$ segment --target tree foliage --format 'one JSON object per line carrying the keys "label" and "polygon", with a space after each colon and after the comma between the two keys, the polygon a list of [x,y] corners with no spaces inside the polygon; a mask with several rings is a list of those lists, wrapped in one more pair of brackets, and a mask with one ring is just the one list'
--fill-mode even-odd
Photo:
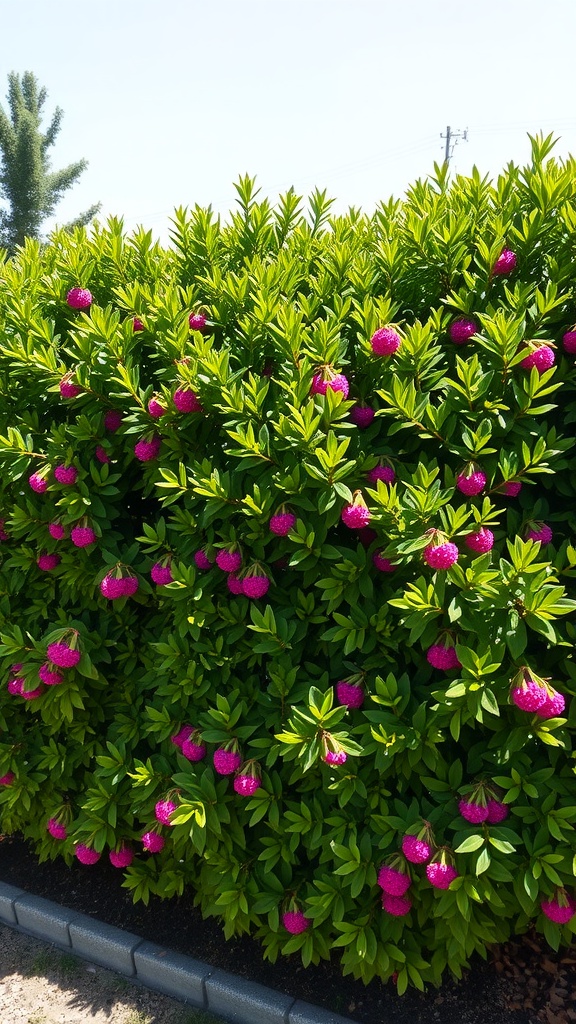
{"label": "tree foliage", "polygon": [[[86,160],[80,160],[58,171],[51,171],[49,152],[54,145],[61,128],[63,112],[60,108],[56,109],[45,131],[41,128],[47,96],[46,88],[40,88],[33,73],[27,71],[21,76],[12,71],[8,77],[7,111],[0,105],[0,197],[8,207],[0,211],[0,243],[11,252],[27,238],[38,238],[43,221],[52,214],[65,193],[76,183],[87,166]],[[73,226],[87,225],[101,207],[97,203],[75,219]]]}

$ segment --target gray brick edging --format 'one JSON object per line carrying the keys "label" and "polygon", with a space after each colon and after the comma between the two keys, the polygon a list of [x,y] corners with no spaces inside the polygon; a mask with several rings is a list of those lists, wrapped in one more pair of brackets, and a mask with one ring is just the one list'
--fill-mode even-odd
{"label": "gray brick edging", "polygon": [[46,942],[129,978],[134,982],[179,1000],[192,1007],[208,1011],[233,1024],[356,1024],[352,1020],[284,994],[261,984],[214,967],[194,958],[147,941],[137,936],[0,881],[0,924]]}

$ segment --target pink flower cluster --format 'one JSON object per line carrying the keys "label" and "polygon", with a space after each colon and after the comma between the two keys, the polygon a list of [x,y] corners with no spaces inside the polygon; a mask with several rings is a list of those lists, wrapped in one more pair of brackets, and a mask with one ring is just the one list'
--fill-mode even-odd
{"label": "pink flower cluster", "polygon": [[201,313],[189,313],[189,326],[191,330],[202,331],[205,327],[207,323],[207,318],[205,314]]}
{"label": "pink flower cluster", "polygon": [[134,852],[131,846],[125,842],[121,842],[114,850],[110,850],[109,855],[109,860],[114,867],[121,869],[128,867],[133,862],[134,856]]}
{"label": "pink flower cluster", "polygon": [[260,768],[256,762],[251,760],[242,763],[242,757],[235,743],[229,746],[218,748],[213,755],[213,764],[216,772],[220,775],[225,776],[234,775],[233,787],[238,796],[251,797],[261,786]]}
{"label": "pink flower cluster", "polygon": [[361,707],[364,701],[364,691],[361,685],[356,684],[346,680],[342,680],[336,683],[336,694],[338,703],[349,708],[356,709]]}
{"label": "pink flower cluster", "polygon": [[47,823],[46,828],[50,835],[55,839],[59,841],[64,841],[67,837],[67,830],[64,824],[57,819],[53,818],[50,818]]}
{"label": "pink flower cluster", "polygon": [[51,643],[47,646],[47,655],[51,662],[61,668],[71,668],[77,665],[81,657],[81,653],[77,646],[75,646],[76,640],[74,639],[72,647],[63,640]]}
{"label": "pink flower cluster", "polygon": [[[87,547],[96,542],[97,539],[95,531],[90,527],[86,525],[77,524],[71,529],[70,538],[75,547],[82,548]],[[50,531],[53,537],[54,535],[50,529]],[[61,527],[62,532],[63,537],[63,528]]]}
{"label": "pink flower cluster", "polygon": [[134,453],[137,459],[142,462],[146,462],[153,461],[157,458],[161,448],[161,436],[155,435],[148,439],[144,438],[140,439],[136,444],[134,448]]}
{"label": "pink flower cluster", "polygon": [[352,407],[350,411],[350,420],[360,429],[367,429],[373,421],[375,416],[375,410],[368,406],[359,404]]}
{"label": "pink flower cluster", "polygon": [[60,563],[61,559],[58,554],[42,552],[38,557],[37,562],[38,568],[43,571],[53,571]]}
{"label": "pink flower cluster", "polygon": [[293,513],[285,511],[281,511],[270,518],[269,525],[270,531],[277,536],[285,536],[293,529],[296,524],[296,517]]}
{"label": "pink flower cluster", "polygon": [[456,320],[450,325],[449,332],[450,339],[456,344],[461,345],[469,341],[478,331],[478,327],[475,321],[471,318],[461,317]]}
{"label": "pink flower cluster", "polygon": [[527,667],[522,667],[512,681],[511,698],[513,703],[521,710],[530,713],[535,713],[539,717],[545,719],[557,717],[564,712],[566,702],[563,694],[551,687],[548,681],[537,676]]}
{"label": "pink flower cluster", "polygon": [[435,668],[445,671],[457,668],[461,668],[461,664],[459,660],[454,646],[445,644],[443,641],[432,645],[428,650],[426,655],[428,663]]}
{"label": "pink flower cluster", "polygon": [[115,569],[105,575],[100,584],[99,588],[102,595],[108,599],[115,600],[124,597],[132,596],[138,590],[139,584],[138,577],[132,574],[124,575],[117,575]]}
{"label": "pink flower cluster", "polygon": [[552,899],[541,901],[541,909],[545,916],[555,923],[561,925],[569,923],[576,913],[576,900],[567,893],[565,889],[561,888],[557,888]]}
{"label": "pink flower cluster", "polygon": [[193,726],[189,725],[183,725],[178,732],[171,737],[171,741],[175,746],[179,747],[184,757],[191,762],[195,763],[203,760],[206,755],[207,751],[206,745],[203,743],[200,731]]}
{"label": "pink flower cluster", "polygon": [[211,568],[213,563],[210,560],[205,550],[201,549],[196,551],[194,555],[194,560],[196,567],[202,571],[206,571]]}
{"label": "pink flower cluster", "polygon": [[458,872],[451,862],[448,852],[443,848],[435,853],[436,849],[429,822],[424,822],[417,834],[407,833],[402,837],[401,854],[396,854],[379,869],[377,880],[378,884],[383,891],[382,902],[383,909],[393,916],[406,916],[413,905],[407,893],[411,884],[411,876],[407,864],[426,865],[425,872],[428,880],[433,887],[442,890],[449,888],[452,881],[458,876]]}
{"label": "pink flower cluster", "polygon": [[88,845],[80,843],[75,846],[75,855],[80,862],[85,865],[92,865],[96,863],[100,860],[101,854]]}
{"label": "pink flower cluster", "polygon": [[401,347],[401,339],[399,334],[393,327],[385,326],[377,330],[371,337],[370,342],[373,354],[377,356],[389,357],[396,353]]}
{"label": "pink flower cluster", "polygon": [[270,585],[270,581],[268,577],[256,571],[253,575],[244,576],[241,581],[242,585],[242,592],[247,598],[256,599],[263,597],[267,592]]}
{"label": "pink flower cluster", "polygon": [[382,555],[381,551],[375,551],[372,557],[373,564],[379,572],[392,573],[396,570],[397,566],[387,558]]}
{"label": "pink flower cluster", "polygon": [[[59,668],[68,669],[75,667],[81,659],[81,653],[77,646],[77,631],[71,630],[72,638],[68,644],[63,636],[59,641],[51,642],[47,647],[47,661],[38,668],[38,677],[41,683],[47,686],[56,686],[64,682],[64,676]],[[7,685],[8,692],[14,696],[19,696],[27,700],[34,700],[43,694],[42,686],[37,686],[32,689],[26,689],[26,679],[18,674],[22,669],[22,664],[14,664]]]}
{"label": "pink flower cluster", "polygon": [[486,527],[480,527],[479,529],[469,534],[465,538],[465,543],[468,548],[478,554],[484,554],[491,550],[494,544],[494,535],[491,530]]}
{"label": "pink flower cluster", "polygon": [[292,935],[299,935],[306,931],[310,925],[310,920],[305,917],[304,913],[300,910],[294,911],[286,911],[282,916],[282,923],[285,929]]}
{"label": "pink flower cluster", "polygon": [[366,478],[369,482],[376,484],[381,481],[387,484],[392,484],[396,478],[396,474],[392,466],[384,464],[380,464],[368,471]]}
{"label": "pink flower cluster", "polygon": [[66,298],[67,303],[70,308],[80,310],[86,309],[90,307],[93,301],[92,293],[88,289],[79,287],[74,287],[68,291]]}
{"label": "pink flower cluster", "polygon": [[432,568],[439,570],[447,570],[458,561],[459,553],[457,546],[451,542],[438,542],[434,540],[424,549],[423,554],[424,561]]}
{"label": "pink flower cluster", "polygon": [[183,413],[204,412],[203,407],[196,394],[192,389],[185,387],[181,387],[174,392],[173,399],[174,405],[179,412]]}
{"label": "pink flower cluster", "polygon": [[487,477],[483,470],[475,463],[470,463],[456,476],[456,486],[465,496],[475,496],[481,493],[485,487],[487,482]]}
{"label": "pink flower cluster", "polygon": [[517,256],[513,251],[507,248],[504,248],[499,255],[492,268],[492,276],[506,276],[514,271],[517,265]]}
{"label": "pink flower cluster", "polygon": [[[456,868],[446,860],[443,854],[440,859],[427,863],[434,854],[431,844],[415,836],[409,835],[403,838],[402,847],[405,858],[415,864],[426,864],[426,875],[432,887],[443,890],[449,888],[450,884],[458,875]],[[406,916],[413,906],[410,898],[406,895],[411,884],[411,877],[408,871],[385,863],[380,869],[377,881],[383,891],[382,906],[385,911],[393,916]],[[400,858],[396,856],[393,863],[398,863]]]}
{"label": "pink flower cluster", "polygon": [[59,389],[61,396],[66,399],[76,397],[82,393],[82,388],[71,380],[70,375],[67,375],[59,381]]}
{"label": "pink flower cluster", "polygon": [[459,813],[468,822],[474,824],[486,823],[495,824],[499,823],[507,818],[509,811],[507,805],[491,796],[486,797],[483,791],[480,789],[469,798],[463,797],[458,804]]}
{"label": "pink flower cluster", "polygon": [[349,383],[347,377],[343,374],[338,372],[330,365],[319,368],[318,372],[314,374],[311,387],[311,394],[325,395],[329,389],[333,391],[342,393],[344,399],[347,399],[349,392]]}
{"label": "pink flower cluster", "polygon": [[529,351],[520,364],[523,369],[530,370],[535,367],[539,375],[541,375],[553,366],[555,362],[555,354],[553,349],[549,346],[543,344],[539,345],[532,343],[529,347]]}
{"label": "pink flower cluster", "polygon": [[26,679],[19,674],[23,668],[22,664],[15,664],[11,666],[11,673],[8,678],[7,689],[8,693],[13,696],[19,696],[26,700],[33,700],[38,698],[43,692],[42,686],[38,686],[31,689],[26,689]]}
{"label": "pink flower cluster", "polygon": [[371,518],[371,514],[363,498],[361,491],[355,491],[352,502],[343,508],[341,514],[342,522],[351,529],[359,530],[367,526]]}
{"label": "pink flower cluster", "polygon": [[76,483],[78,476],[78,471],[76,467],[60,464],[55,467],[54,472],[55,479],[62,485],[69,486]]}
{"label": "pink flower cluster", "polygon": [[526,534],[526,539],[538,542],[543,546],[549,544],[553,538],[553,532],[549,525],[540,521],[538,522],[533,522],[530,524]]}
{"label": "pink flower cluster", "polygon": [[150,573],[152,581],[158,586],[165,586],[173,582],[173,577],[170,563],[157,562],[153,564]]}
{"label": "pink flower cluster", "polygon": [[238,571],[242,564],[242,555],[240,551],[233,547],[224,547],[216,554],[216,564],[224,573],[233,573]]}

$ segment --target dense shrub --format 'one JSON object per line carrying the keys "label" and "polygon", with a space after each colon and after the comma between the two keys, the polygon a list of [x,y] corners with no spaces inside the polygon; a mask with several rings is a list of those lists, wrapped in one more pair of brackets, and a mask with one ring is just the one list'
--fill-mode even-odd
{"label": "dense shrub", "polygon": [[509,167],[495,184],[475,173],[449,182],[445,168],[368,217],[353,209],[336,218],[324,193],[313,194],[306,208],[291,190],[273,208],[241,179],[238,209],[225,225],[207,208],[176,212],[171,247],[162,251],[143,230],[127,238],[117,219],[91,232],[57,233],[46,247],[32,242],[0,266],[0,477],[1,563],[0,823],[3,831],[21,830],[41,856],[93,861],[109,853],[136,899],[190,892],[204,913],[222,918],[226,935],[254,933],[270,958],[300,950],[305,965],[331,955],[358,978],[398,976],[399,988],[438,982],[447,966],[458,976],[472,953],[535,924],[556,948],[574,932],[575,715],[574,602],[567,593],[575,574],[574,319],[576,163],[550,160],[551,139],[537,139],[527,168]]}

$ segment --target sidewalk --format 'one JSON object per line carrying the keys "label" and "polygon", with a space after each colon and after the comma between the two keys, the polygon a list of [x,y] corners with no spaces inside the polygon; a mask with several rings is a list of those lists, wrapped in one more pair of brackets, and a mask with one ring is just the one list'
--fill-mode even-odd
{"label": "sidewalk", "polygon": [[0,1013],[2,1020],[11,1024],[119,1024],[220,1024],[213,1015],[184,1006],[175,1000],[132,983],[124,977],[18,932],[0,925]]}
{"label": "sidewalk", "polygon": [[[0,881],[0,925],[8,925],[7,942],[10,947],[10,929],[14,930],[16,940],[25,935],[53,944],[57,958],[55,969],[62,972],[62,958],[81,957],[92,966],[115,970],[126,979],[139,983],[147,988],[181,1000],[189,1009],[206,1011],[233,1024],[354,1024],[351,1020],[284,994],[266,986],[212,966],[200,960],[158,945],[129,932]],[[63,1016],[48,1017],[51,1008],[49,999],[35,1014],[43,1012],[36,1020],[11,1014],[10,1022],[18,1020],[33,1024],[75,1024],[75,1018]],[[129,1015],[125,1024],[177,1024],[169,1017],[149,1020],[136,1015],[131,1021]],[[24,990],[18,976],[11,986],[13,1003]],[[205,1024],[201,1017],[191,1015],[190,1024]],[[122,1017],[113,1018],[109,1016],[103,1019],[124,1024]],[[2,1005],[3,993],[0,989],[0,1009],[14,1009]],[[0,958],[0,980],[6,964]],[[3,990],[8,992],[8,981],[4,980]]]}

